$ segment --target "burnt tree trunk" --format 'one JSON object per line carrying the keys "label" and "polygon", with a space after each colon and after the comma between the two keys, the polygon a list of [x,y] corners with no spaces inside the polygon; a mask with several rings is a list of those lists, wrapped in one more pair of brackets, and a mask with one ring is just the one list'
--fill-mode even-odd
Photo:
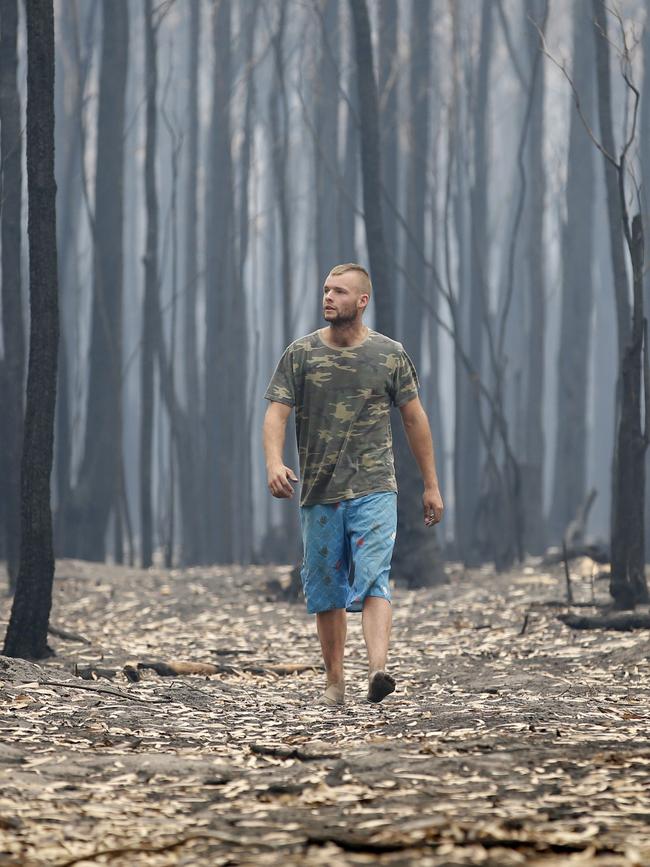
{"label": "burnt tree trunk", "polygon": [[520,469],[522,476],[522,501],[524,508],[524,547],[527,552],[538,555],[546,549],[546,534],[543,509],[543,488],[545,444],[543,426],[543,400],[545,369],[544,352],[546,325],[544,220],[546,185],[543,151],[544,133],[544,116],[545,64],[540,62],[534,75],[536,57],[540,50],[538,28],[545,16],[544,7],[547,0],[526,3],[528,12],[533,21],[526,21],[526,32],[530,62],[530,86],[533,90],[531,111],[526,150],[528,186],[526,273],[528,288],[528,314],[525,365],[527,386],[524,396],[524,454]]}
{"label": "burnt tree trunk", "polygon": [[57,224],[59,272],[60,333],[59,338],[57,396],[55,417],[54,456],[54,483],[56,510],[53,517],[55,556],[74,556],[75,522],[71,519],[73,426],[72,413],[73,391],[71,387],[74,363],[69,350],[74,346],[74,323],[78,315],[79,277],[78,273],[80,212],[83,196],[81,173],[82,150],[83,100],[94,49],[92,37],[98,4],[91,5],[85,20],[83,47],[86,51],[82,57],[78,9],[74,4],[63,4],[58,21],[58,48],[60,62],[55,74],[55,175],[58,187],[57,196],[59,218]]}
{"label": "burnt tree trunk", "polygon": [[[643,314],[643,283],[644,237],[641,214],[637,214],[632,221],[630,248],[633,272],[633,317],[631,338],[623,354],[621,370],[621,413],[616,444],[617,457],[617,500],[613,504],[615,520],[611,543],[612,560],[611,565],[610,592],[618,608],[634,608],[635,604],[648,602],[649,598],[645,570],[644,498],[645,486],[645,452],[648,444],[650,389],[647,340],[647,320]],[[641,426],[642,410],[645,413],[645,432]],[[645,402],[642,409],[642,381],[644,385]]]}
{"label": "burnt tree trunk", "polygon": [[357,261],[358,257],[355,241],[355,209],[359,196],[359,165],[358,92],[356,65],[354,61],[354,40],[348,24],[350,13],[346,6],[342,5],[339,10],[348,39],[348,43],[344,64],[348,71],[347,92],[348,103],[345,107],[344,151],[342,161],[342,174],[343,190],[339,191],[337,207],[338,248],[341,262]]}
{"label": "burnt tree trunk", "polygon": [[356,65],[360,120],[361,160],[363,195],[363,206],[367,248],[373,284],[373,298],[375,306],[375,325],[377,330],[389,336],[394,336],[394,306],[391,296],[392,289],[388,257],[382,217],[382,198],[381,194],[382,174],[379,141],[379,118],[377,90],[373,69],[373,53],[369,18],[366,0],[350,0],[356,49]]}
{"label": "burnt tree trunk", "polygon": [[[617,379],[616,391],[614,427],[616,441],[620,412],[621,389],[620,374],[620,359],[628,343],[630,327],[629,288],[626,268],[622,224],[623,220],[619,190],[619,180],[617,168],[605,158],[604,168],[606,185],[607,209],[617,329],[617,356],[619,360],[619,375]],[[616,152],[612,116],[609,44],[602,38],[602,33],[607,33],[607,12],[601,0],[592,0],[596,61],[597,87],[597,100],[601,141],[606,152],[614,158]],[[610,531],[613,536],[616,521],[615,505],[618,500],[617,490],[618,476],[617,463],[618,451],[616,445],[613,451],[611,467],[611,500]]]}
{"label": "burnt tree trunk", "polygon": [[[338,173],[338,147],[339,63],[338,0],[325,0],[322,16],[322,28],[320,44],[320,54],[314,93],[316,118],[315,123],[314,155],[316,192],[315,201],[317,288],[322,285],[331,268],[339,263],[337,213],[339,192],[337,183]],[[315,316],[314,327],[319,327],[322,321],[322,293],[315,291],[313,307]]]}
{"label": "burnt tree trunk", "polygon": [[[592,270],[594,221],[593,217],[595,169],[595,154],[576,107],[572,105],[571,111],[566,192],[567,218],[562,230],[562,291],[558,361],[557,423],[552,504],[548,517],[549,532],[557,544],[585,498],[586,491],[588,364],[590,356],[592,310],[594,301]],[[589,0],[578,0],[574,7],[573,23],[573,79],[580,97],[582,112],[587,119],[592,118],[594,103],[593,40],[588,27]]]}
{"label": "burnt tree trunk", "polygon": [[18,0],[0,0],[0,152],[2,203],[1,208],[1,301],[4,356],[0,365],[0,403],[3,408],[0,418],[0,487],[3,492],[0,502],[0,556],[6,557],[10,591],[14,589],[18,571],[20,542],[20,463],[23,433],[23,396],[25,365],[24,315],[21,291],[22,195],[22,141],[19,93],[17,79]]}
{"label": "burnt tree trunk", "polygon": [[106,558],[106,533],[110,515],[119,509],[118,497],[121,462],[121,367],[122,361],[123,211],[124,128],[126,81],[128,60],[128,12],[126,0],[103,0],[102,48],[97,129],[97,164],[95,180],[95,211],[92,228],[93,238],[93,294],[89,377],[84,448],[77,487],[72,496],[72,522],[76,532],[74,554],[82,559],[102,561]]}
{"label": "burnt tree trunk", "polygon": [[188,422],[191,434],[191,471],[189,475],[182,473],[179,482],[181,494],[181,515],[182,537],[181,561],[184,566],[200,563],[205,556],[206,523],[204,511],[195,509],[199,499],[199,467],[202,463],[203,443],[201,436],[201,408],[197,346],[198,250],[197,232],[198,146],[199,121],[198,100],[198,75],[200,52],[201,3],[197,0],[189,0],[190,15],[188,65],[188,95],[187,167],[185,200],[184,271],[185,275],[183,315],[183,364]]}
{"label": "burnt tree trunk", "polygon": [[[411,68],[407,127],[408,135],[406,156],[407,214],[410,236],[407,240],[404,266],[407,284],[402,295],[402,330],[404,345],[418,370],[422,370],[422,309],[417,293],[423,291],[427,277],[424,264],[425,234],[425,207],[427,188],[429,145],[429,103],[431,67],[430,60],[430,5],[428,0],[418,0],[413,5],[410,24]],[[436,532],[425,526],[422,519],[422,482],[417,464],[411,453],[398,411],[392,411],[396,421],[394,428],[395,461],[399,482],[398,509],[400,530],[396,538],[394,557],[396,568],[411,588],[427,586],[445,579],[439,563],[440,555]]]}
{"label": "burnt tree trunk", "polygon": [[[625,152],[617,162],[613,131],[607,10],[602,0],[592,0],[596,54],[597,89],[601,139],[606,155],[605,169],[608,211],[617,317],[619,372],[617,391],[619,395],[613,463],[612,488],[611,545],[612,556],[610,591],[616,605],[621,608],[630,608],[649,599],[644,569],[644,534],[643,513],[645,478],[645,452],[648,429],[648,394],[649,388],[647,363],[646,326],[643,315],[643,277],[644,237],[641,217],[637,213],[630,230],[625,195]],[[632,264],[633,280],[633,316],[631,322],[624,245],[626,241]],[[644,381],[646,432],[641,432],[641,385]]]}
{"label": "burnt tree trunk", "polygon": [[253,408],[256,395],[254,391],[250,402],[248,389],[249,371],[252,366],[250,348],[256,358],[258,349],[256,338],[250,339],[247,323],[248,315],[248,306],[245,288],[245,265],[249,250],[249,225],[250,219],[249,206],[252,150],[254,141],[254,124],[256,97],[254,71],[254,49],[256,25],[260,4],[256,0],[244,23],[244,62],[249,70],[243,126],[242,148],[240,158],[240,184],[238,208],[239,216],[239,241],[237,261],[236,297],[234,308],[234,340],[239,352],[238,375],[232,385],[237,393],[233,395],[236,412],[234,431],[244,431],[244,436],[235,438],[237,449],[236,463],[241,469],[241,482],[234,486],[237,497],[237,523],[240,528],[235,555],[236,561],[246,566],[251,563],[253,556],[253,534],[245,529],[250,526],[250,516],[254,513],[251,444],[249,434],[253,429]]}
{"label": "burnt tree trunk", "polygon": [[207,159],[209,165],[206,206],[206,332],[205,359],[205,429],[206,447],[205,499],[208,522],[207,553],[210,562],[232,562],[233,512],[231,493],[234,476],[231,457],[232,439],[232,412],[228,404],[229,386],[223,364],[231,349],[234,260],[231,240],[233,221],[233,196],[230,142],[231,49],[231,5],[221,0],[214,8],[212,43],[214,52],[212,110]]}
{"label": "burnt tree trunk", "polygon": [[[641,88],[640,148],[641,186],[647,202],[650,189],[650,0],[645,0],[646,20],[642,39],[643,53],[643,76]],[[646,452],[645,507],[645,529],[646,539],[650,537],[650,479],[649,454]],[[650,310],[650,274],[646,267],[644,279],[644,310]],[[648,553],[646,549],[646,563],[648,560]],[[646,217],[645,226],[649,223]]]}
{"label": "burnt tree trunk", "polygon": [[[488,210],[488,169],[490,158],[488,115],[490,104],[490,67],[493,37],[493,0],[485,0],[481,10],[480,44],[475,76],[475,102],[471,117],[474,129],[473,144],[473,178],[469,191],[469,269],[468,280],[459,280],[461,293],[468,296],[467,308],[462,318],[468,355],[474,368],[480,375],[483,370],[483,334],[488,294],[488,251],[487,232]],[[454,459],[456,484],[455,533],[459,556],[466,566],[476,566],[482,561],[478,516],[480,488],[475,481],[481,477],[481,446],[479,432],[480,400],[475,385],[457,357],[457,409],[458,427],[457,436],[458,452]],[[459,176],[465,171],[459,155]],[[462,235],[458,241],[462,246]]]}
{"label": "burnt tree trunk", "polygon": [[141,564],[144,569],[152,566],[153,544],[152,496],[152,455],[154,396],[155,318],[158,305],[158,200],[156,187],[155,164],[157,124],[156,109],[157,79],[156,56],[156,34],[153,21],[152,0],[145,0],[145,51],[146,107],[145,178],[146,217],[146,245],[144,257],[145,278],[141,350],[141,417],[140,440],[140,502]]}
{"label": "burnt tree trunk", "polygon": [[54,571],[50,498],[50,480],[53,458],[53,442],[58,340],[58,306],[54,152],[54,20],[52,0],[26,0],[27,39],[27,153],[30,298],[30,342],[24,434],[21,467],[21,525],[20,562],[13,605],[4,644],[4,654],[15,657],[42,658],[51,653],[47,640]]}
{"label": "burnt tree trunk", "polygon": [[[285,58],[286,4],[282,4],[279,11],[278,21],[272,40],[274,63],[274,80],[269,99],[269,112],[271,132],[272,168],[275,202],[279,216],[281,289],[282,295],[282,348],[286,347],[294,338],[292,323],[294,297],[293,274],[294,266],[291,254],[292,222],[288,199],[289,188],[288,171],[290,152],[289,108],[286,81]],[[297,505],[292,501],[284,501],[279,506],[283,518],[282,531],[277,541],[284,562],[294,562],[296,546],[294,542],[300,535]],[[298,472],[298,455],[295,436],[288,436],[285,451],[288,465]]]}
{"label": "burnt tree trunk", "polygon": [[[399,61],[397,40],[399,11],[397,0],[378,0],[378,78],[377,83],[381,161],[381,180],[385,195],[395,208],[399,207],[398,177],[399,147],[398,84]],[[397,334],[398,297],[397,292],[398,283],[396,263],[398,255],[398,223],[394,210],[385,206],[382,215],[384,236],[388,252],[387,260],[388,282],[385,290],[389,295],[387,302],[391,307],[394,327]],[[430,3],[426,2],[428,12]]]}

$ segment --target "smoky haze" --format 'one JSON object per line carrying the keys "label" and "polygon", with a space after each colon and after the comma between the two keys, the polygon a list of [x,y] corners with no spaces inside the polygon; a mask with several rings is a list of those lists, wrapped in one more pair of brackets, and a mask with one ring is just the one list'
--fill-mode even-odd
{"label": "smoky haze", "polygon": [[[61,330],[52,486],[56,556],[142,563],[295,563],[300,556],[297,501],[276,500],[268,493],[261,437],[265,388],[287,343],[324,325],[320,293],[329,269],[339,262],[373,263],[366,232],[359,71],[372,63],[379,111],[380,199],[387,268],[376,284],[365,322],[402,342],[419,369],[422,401],[430,418],[446,515],[412,576],[403,546],[420,550],[420,530],[410,535],[409,502],[419,504],[421,482],[395,417],[402,544],[395,550],[394,575],[412,584],[433,582],[446,559],[508,567],[523,554],[542,555],[578,519],[577,541],[609,543],[620,343],[615,286],[623,286],[632,305],[633,265],[624,247],[618,265],[613,249],[597,72],[592,0],[379,0],[369,3],[372,57],[358,51],[349,0],[127,2],[56,2],[55,153]],[[645,189],[650,168],[650,3],[628,0],[608,15],[612,127],[616,156],[628,142],[625,195],[630,218],[638,211],[646,221]],[[23,172],[22,327],[26,335],[28,306],[26,186]],[[21,27],[18,42],[19,102],[24,115],[26,47]],[[292,423],[288,425],[285,463],[298,470]],[[637,123],[632,85],[640,90]]]}

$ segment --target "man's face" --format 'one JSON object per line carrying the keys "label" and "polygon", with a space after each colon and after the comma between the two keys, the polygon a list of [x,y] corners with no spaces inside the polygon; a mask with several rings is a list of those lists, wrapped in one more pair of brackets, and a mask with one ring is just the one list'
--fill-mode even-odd
{"label": "man's face", "polygon": [[323,316],[331,324],[342,324],[352,322],[360,315],[367,304],[368,298],[367,293],[362,293],[359,284],[359,276],[354,270],[338,275],[328,275],[323,288]]}

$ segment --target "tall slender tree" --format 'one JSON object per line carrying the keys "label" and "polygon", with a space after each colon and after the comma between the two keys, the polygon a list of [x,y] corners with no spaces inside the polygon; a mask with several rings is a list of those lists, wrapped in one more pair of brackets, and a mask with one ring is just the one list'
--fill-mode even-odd
{"label": "tall slender tree", "polygon": [[[620,410],[616,414],[616,440],[613,463],[613,477],[610,592],[617,607],[628,608],[649,600],[645,573],[644,499],[645,481],[645,451],[649,442],[650,419],[650,374],[648,362],[647,325],[643,310],[644,229],[641,214],[637,213],[630,222],[626,198],[627,158],[635,135],[639,95],[627,73],[625,83],[633,92],[633,125],[621,151],[617,154],[613,125],[610,67],[610,44],[608,36],[608,10],[603,0],[592,0],[596,57],[597,95],[601,143],[604,156],[610,238],[617,317],[619,368],[618,390]],[[630,312],[629,287],[626,266],[626,247],[631,261],[633,282],[632,290],[633,306]],[[628,48],[624,45],[624,62],[630,64]],[[642,394],[644,399],[644,425],[642,429]]]}
{"label": "tall slender tree", "polygon": [[99,4],[90,5],[84,21],[76,4],[61,4],[55,33],[58,37],[55,50],[59,59],[55,80],[55,169],[58,187],[57,196],[58,219],[57,224],[59,270],[60,325],[54,447],[54,485],[56,504],[54,519],[54,543],[56,556],[75,556],[77,526],[72,513],[73,400],[74,335],[79,312],[78,300],[81,294],[79,268],[80,237],[84,221],[79,219],[84,191],[82,178],[84,135],[84,103],[87,82],[95,52],[94,30]]}
{"label": "tall slender tree", "polygon": [[342,20],[342,36],[346,37],[344,41],[345,55],[343,66],[347,70],[346,95],[344,115],[345,119],[344,132],[342,136],[344,143],[344,150],[342,158],[342,177],[343,189],[338,197],[337,222],[340,256],[341,262],[358,261],[355,239],[355,210],[359,197],[359,159],[360,155],[358,119],[359,115],[357,73],[354,58],[354,38],[348,23],[350,12],[346,3],[341,0],[338,17]]}
{"label": "tall slender tree", "polygon": [[[643,47],[643,79],[641,89],[640,155],[641,169],[641,182],[643,209],[647,215],[650,210],[650,148],[648,144],[650,140],[650,0],[645,1],[645,19],[642,43]],[[646,539],[650,539],[650,452],[646,452],[645,508],[645,529]],[[650,269],[646,269],[644,284],[644,310],[650,310]],[[646,551],[646,561],[648,561],[650,552]],[[646,225],[650,222],[646,219]]]}
{"label": "tall slender tree", "polygon": [[197,223],[198,214],[199,120],[199,95],[200,35],[202,6],[199,0],[190,0],[188,5],[190,16],[187,77],[188,81],[187,104],[187,136],[185,188],[184,257],[185,290],[183,294],[183,369],[187,411],[192,440],[191,451],[193,468],[191,478],[180,478],[180,486],[189,486],[189,511],[182,507],[182,547],[181,559],[184,565],[200,562],[204,554],[206,530],[205,513],[192,507],[199,501],[199,466],[203,453],[203,441],[200,435],[201,404],[199,382],[199,365],[197,349],[197,306],[199,282]]}
{"label": "tall slender tree", "polygon": [[[260,3],[254,0],[252,10],[242,17],[241,23],[244,42],[243,63],[247,85],[242,134],[242,146],[240,158],[240,182],[238,208],[239,222],[238,254],[236,282],[236,295],[233,313],[234,317],[233,342],[237,355],[237,375],[231,383],[236,416],[233,430],[238,431],[252,431],[252,409],[247,399],[249,374],[253,365],[250,359],[250,350],[258,342],[248,334],[248,305],[245,287],[245,266],[249,254],[250,230],[251,163],[253,154],[256,95],[254,54],[256,29]],[[242,469],[240,483],[233,486],[236,497],[238,534],[235,555],[236,561],[248,566],[253,555],[253,534],[249,531],[250,517],[253,513],[252,464],[249,438],[234,436],[237,447],[236,465]]]}
{"label": "tall slender tree", "polygon": [[[274,78],[269,98],[269,110],[273,188],[278,221],[280,256],[282,348],[286,347],[294,338],[292,317],[294,310],[295,259],[292,255],[292,235],[294,228],[289,200],[290,186],[290,127],[285,46],[287,27],[287,4],[281,4],[272,38]],[[286,544],[280,544],[285,561],[292,561],[294,548],[293,540],[299,537],[298,511],[293,502],[282,504],[283,526],[279,541],[286,540]],[[287,444],[288,464],[297,467],[298,459],[295,438],[291,437]]]}
{"label": "tall slender tree", "polygon": [[379,113],[376,83],[374,73],[370,23],[366,0],[350,0],[356,50],[355,55],[359,106],[363,207],[368,254],[373,281],[375,312],[375,323],[378,330],[390,336],[394,336],[394,304],[391,294],[392,288],[384,228],[381,190],[382,186],[382,174],[379,141]]}
{"label": "tall slender tree", "polygon": [[0,101],[1,229],[1,298],[4,357],[0,363],[0,402],[4,409],[0,417],[0,486],[4,492],[0,500],[0,555],[6,558],[10,590],[14,589],[18,570],[20,535],[20,460],[23,432],[23,395],[25,364],[24,318],[21,289],[22,195],[22,142],[19,93],[17,79],[18,0],[0,0]]}
{"label": "tall slender tree", "polygon": [[389,297],[387,301],[392,307],[396,325],[399,311],[397,301],[398,269],[397,271],[399,233],[395,210],[399,205],[399,132],[400,126],[398,112],[399,55],[398,46],[399,6],[397,0],[378,0],[378,55],[377,60],[378,76],[377,80],[381,161],[381,179],[384,193],[393,207],[384,207],[382,215],[385,241],[389,252],[387,259]]}
{"label": "tall slender tree", "polygon": [[109,517],[119,510],[119,484],[122,455],[122,395],[121,378],[122,374],[123,198],[125,97],[128,63],[128,10],[126,0],[103,0],[102,47],[97,125],[97,155],[95,181],[95,212],[92,218],[93,264],[93,293],[88,392],[84,449],[77,488],[73,493],[73,523],[78,533],[73,552],[85,559],[103,561],[106,555],[106,536]]}
{"label": "tall slender tree", "polygon": [[213,93],[207,157],[208,161],[205,213],[206,217],[205,270],[206,300],[205,389],[205,442],[206,465],[204,502],[208,521],[207,553],[210,562],[232,562],[233,520],[231,490],[234,476],[230,452],[231,413],[227,404],[228,385],[223,366],[229,350],[235,261],[232,247],[233,219],[230,100],[232,79],[231,62],[231,3],[220,0],[213,9],[212,41],[214,53],[213,70]]}
{"label": "tall slender tree", "polygon": [[[340,42],[338,32],[338,0],[325,0],[322,12],[322,23],[320,41],[320,53],[314,98],[316,119],[315,126],[314,151],[315,179],[316,183],[315,214],[317,285],[321,285],[330,269],[339,262],[338,247],[337,210],[339,193],[337,181],[338,177],[339,93]],[[322,299],[319,292],[314,292],[315,325],[322,321]]]}
{"label": "tall slender tree", "polygon": [[154,396],[155,328],[158,305],[158,199],[155,168],[157,127],[157,29],[153,17],[152,0],[145,0],[144,12],[145,38],[146,114],[145,165],[146,243],[144,257],[144,293],[141,350],[140,486],[141,560],[144,569],[152,565],[153,545],[152,490],[152,456]]}
{"label": "tall slender tree", "polygon": [[[469,206],[466,226],[462,217],[456,222],[462,235],[458,238],[461,246],[464,235],[468,230],[469,259],[468,268],[459,274],[460,290],[468,300],[464,303],[465,337],[468,355],[475,371],[483,371],[483,342],[488,293],[489,250],[487,238],[488,210],[488,174],[490,161],[489,114],[491,102],[490,72],[492,55],[494,2],[486,0],[481,7],[480,42],[475,70],[471,121],[473,125],[472,176],[467,196],[462,196]],[[475,480],[480,477],[481,449],[479,431],[479,397],[474,383],[457,358],[457,421],[455,465],[456,488],[455,529],[459,555],[467,566],[476,565],[480,559],[479,529],[477,520],[480,489]],[[464,165],[459,157],[457,164],[459,183],[463,183]],[[462,137],[463,131],[458,123],[457,135]],[[459,212],[464,205],[459,203]]]}
{"label": "tall slender tree", "polygon": [[[575,105],[572,100],[570,121],[566,197],[566,219],[562,228],[562,289],[558,362],[557,419],[552,506],[548,515],[549,533],[558,541],[585,499],[586,491],[588,364],[590,356],[592,314],[594,299],[592,269],[594,222],[595,153]],[[576,0],[573,9],[573,61],[572,78],[579,94],[583,116],[591,120],[594,104],[594,42],[588,25],[591,8],[590,0]]]}
{"label": "tall slender tree", "polygon": [[4,653],[9,656],[43,658],[51,652],[47,644],[47,636],[55,564],[52,541],[52,517],[50,503],[50,480],[53,458],[53,439],[56,390],[58,335],[58,278],[56,236],[56,185],[54,175],[54,17],[52,0],[26,0],[27,37],[27,154],[30,299],[30,337],[24,436],[21,465],[21,523],[20,562],[13,605],[4,644]]}
{"label": "tall slender tree", "polygon": [[531,111],[526,146],[527,170],[527,238],[526,251],[528,298],[527,348],[526,369],[524,448],[523,460],[521,464],[524,513],[524,547],[530,553],[539,555],[545,550],[546,542],[543,508],[543,482],[545,445],[543,425],[543,402],[545,371],[545,356],[544,352],[546,329],[544,214],[545,210],[546,185],[543,149],[544,131],[545,64],[538,63],[537,75],[532,73],[540,50],[538,30],[546,16],[545,9],[548,0],[536,0],[525,4],[528,15],[532,20],[526,26],[527,45],[530,57],[530,86],[533,90]]}
{"label": "tall slender tree", "polygon": [[[407,118],[406,171],[408,237],[406,241],[404,268],[407,283],[402,298],[401,337],[418,370],[422,370],[422,349],[423,327],[421,305],[414,289],[421,291],[427,282],[424,260],[425,238],[425,204],[427,188],[429,149],[429,110],[431,63],[430,40],[430,5],[428,0],[417,0],[412,4],[410,24],[410,73]],[[400,479],[398,501],[400,528],[395,544],[394,561],[401,577],[407,581],[410,587],[427,586],[440,580],[444,576],[439,566],[439,548],[436,534],[423,525],[421,518],[421,481],[416,462],[413,458],[400,420],[394,426],[395,457],[396,469]],[[394,285],[391,292],[397,294]]]}

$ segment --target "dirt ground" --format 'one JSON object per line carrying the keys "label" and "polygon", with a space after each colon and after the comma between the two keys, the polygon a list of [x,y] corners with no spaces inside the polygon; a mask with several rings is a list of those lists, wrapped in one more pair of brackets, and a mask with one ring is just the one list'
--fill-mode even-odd
{"label": "dirt ground", "polygon": [[[650,671],[648,632],[573,631],[558,620],[565,588],[561,568],[543,571],[534,562],[508,575],[449,567],[447,584],[430,590],[394,590],[394,626],[389,670],[397,677],[397,692],[377,706],[365,702],[365,660],[359,615],[350,615],[347,659],[348,701],[343,709],[324,707],[318,701],[324,682],[313,618],[302,607],[274,599],[273,582],[286,583],[289,569],[269,567],[145,571],[76,561],[58,561],[51,623],[78,638],[50,637],[56,656],[40,665],[0,657],[0,865],[364,865],[650,864]],[[215,674],[164,677],[147,668],[131,683],[122,666],[173,660],[217,664]],[[591,580],[592,564],[586,560],[573,563],[576,601],[607,600],[606,581]],[[78,674],[88,665],[118,670],[113,678],[83,679]],[[11,600],[0,599],[0,628],[4,634]]]}

